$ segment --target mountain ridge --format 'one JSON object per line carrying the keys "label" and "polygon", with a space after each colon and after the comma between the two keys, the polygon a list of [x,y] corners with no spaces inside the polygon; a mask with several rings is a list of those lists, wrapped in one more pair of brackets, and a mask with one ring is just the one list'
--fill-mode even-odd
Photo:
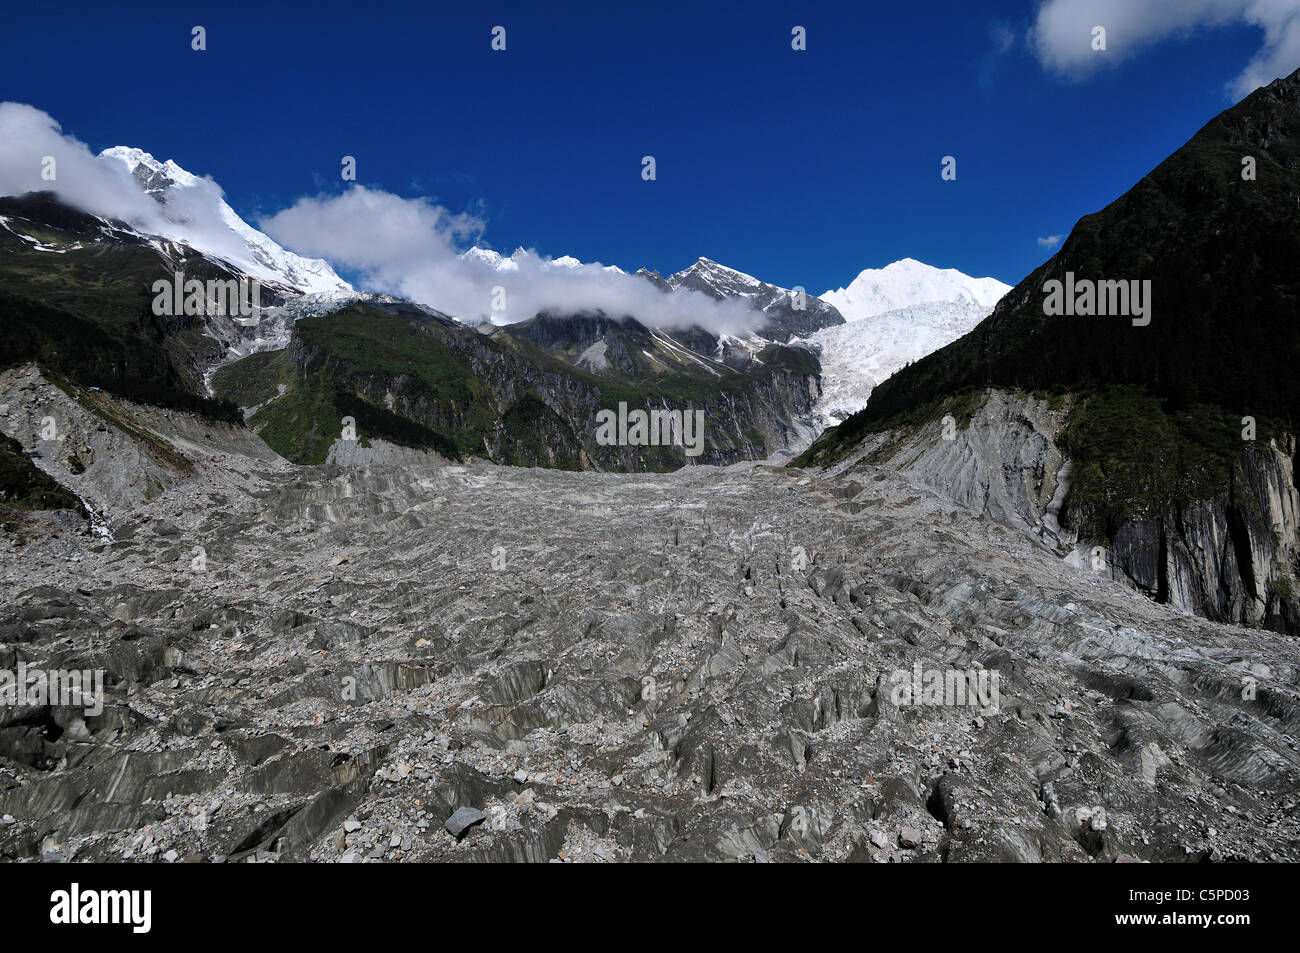
{"label": "mountain ridge", "polygon": [[[986,470],[1019,472],[1023,513],[1043,522],[1047,545],[1074,547],[1073,558],[1098,564],[1153,597],[1217,619],[1299,632],[1300,496],[1294,482],[1297,425],[1300,421],[1300,119],[1300,69],[1220,113],[1114,202],[1080,219],[1056,254],[1012,289],[974,330],[880,383],[863,410],[823,434],[796,463],[832,467],[869,463],[903,467],[941,492],[956,492],[977,506],[988,505]],[[1153,306],[1142,322],[1127,313],[1061,315],[1046,306],[1052,281],[1150,282]],[[1067,413],[1043,415],[1029,406],[1042,401]]]}

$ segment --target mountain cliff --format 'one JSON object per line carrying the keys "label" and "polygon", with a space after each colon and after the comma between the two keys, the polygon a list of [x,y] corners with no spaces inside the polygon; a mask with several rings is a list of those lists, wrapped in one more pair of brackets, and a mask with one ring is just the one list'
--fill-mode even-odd
{"label": "mountain cliff", "polygon": [[[1300,71],[1256,91],[1219,116],[1112,205],[1080,220],[1058,253],[1003,297],[991,315],[967,335],[905,369],[877,387],[866,408],[820,438],[799,462],[835,466],[855,460],[887,463],[920,470],[934,486],[962,485],[962,473],[993,467],[972,486],[998,485],[1000,467],[1023,503],[1042,498],[1044,478],[1054,483],[1063,535],[1081,553],[1097,551],[1104,567],[1155,597],[1215,618],[1296,631],[1296,490],[1292,479],[1300,385],[1300,160],[1300,76]],[[1035,400],[1068,410],[1049,425],[1025,425],[1037,416]],[[1052,294],[1077,288],[1067,309],[1053,307]],[[1016,438],[1024,431],[1042,443],[1041,453]],[[1011,451],[991,455],[979,449],[991,440]],[[1133,307],[1140,289],[1146,289],[1145,315]],[[997,514],[989,498],[970,501]],[[987,425],[999,433],[986,439],[978,430]],[[1131,307],[1100,308],[1101,300]]]}

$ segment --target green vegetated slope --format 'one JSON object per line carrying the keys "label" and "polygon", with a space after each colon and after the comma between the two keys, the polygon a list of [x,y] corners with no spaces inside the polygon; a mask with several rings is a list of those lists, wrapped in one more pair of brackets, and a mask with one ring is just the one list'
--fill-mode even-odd
{"label": "green vegetated slope", "polygon": [[457,360],[435,336],[421,333],[410,321],[368,305],[356,304],[330,314],[304,319],[296,325],[292,349],[256,354],[219,370],[212,383],[217,393],[244,406],[263,405],[248,421],[275,450],[294,462],[323,463],[330,445],[341,435],[344,417],[354,418],[357,435],[367,442],[371,436],[404,446],[434,450],[454,458],[461,454],[454,441],[439,431],[387,407],[385,394],[400,394],[403,400],[454,399],[471,403],[476,386],[469,368]]}
{"label": "green vegetated slope", "polygon": [[[822,436],[798,463],[822,465],[842,458],[868,434],[941,415],[943,402],[969,402],[990,386],[1076,396],[1064,438],[1076,467],[1067,507],[1074,520],[1105,532],[1136,515],[1148,515],[1224,489],[1234,460],[1242,451],[1243,416],[1255,417],[1260,440],[1280,431],[1293,432],[1300,395],[1300,98],[1300,72],[1256,92],[1206,125],[1196,136],[1110,206],[1080,220],[1058,253],[1005,296],[988,319],[966,336],[896,374],[876,388],[866,408]],[[1152,308],[1149,326],[1134,326],[1129,316],[1045,316],[1044,282],[1064,279],[1067,271],[1077,279],[1151,281]],[[1243,180],[1243,157],[1255,158],[1256,180]]]}
{"label": "green vegetated slope", "polygon": [[[412,304],[380,305],[363,301],[327,315],[299,320],[288,349],[255,355],[220,370],[212,382],[218,395],[255,410],[248,421],[276,451],[300,463],[321,463],[342,431],[343,417],[355,420],[357,438],[364,444],[374,438],[404,446],[433,450],[457,460],[472,454],[508,464],[574,469],[595,464],[608,469],[674,469],[685,462],[682,447],[601,447],[593,439],[597,411],[624,403],[634,407],[710,408],[717,413],[781,378],[820,373],[816,358],[805,351],[777,347],[746,374],[709,360],[652,334],[634,321],[617,321],[598,316],[535,319],[522,325],[479,332]],[[601,369],[584,366],[579,360],[589,338],[608,341],[626,360]]]}
{"label": "green vegetated slope", "polygon": [[[201,396],[196,368],[199,358],[215,347],[196,318],[159,318],[151,312],[151,283],[170,276],[169,265],[152,246],[126,234],[105,235],[102,222],[60,204],[49,194],[40,193],[14,198],[0,198],[0,213],[12,228],[0,228],[0,369],[33,361],[84,387],[96,386],[129,399],[198,413],[228,421],[240,420],[237,408]],[[226,272],[196,257],[187,263],[187,272],[200,279],[229,277]],[[14,232],[45,243],[40,249]]]}

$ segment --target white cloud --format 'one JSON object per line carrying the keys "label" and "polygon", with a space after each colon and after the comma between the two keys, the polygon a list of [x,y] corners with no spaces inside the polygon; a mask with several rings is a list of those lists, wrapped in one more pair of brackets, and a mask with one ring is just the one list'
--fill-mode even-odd
{"label": "white cloud", "polygon": [[[59,124],[46,113],[32,106],[4,101],[0,106],[0,195],[16,195],[32,191],[53,191],[68,204],[97,215],[157,227],[162,219],[158,205],[137,185],[121,162],[97,156],[82,142],[61,132]],[[47,155],[55,160],[53,182],[41,177]]]}
{"label": "white cloud", "polygon": [[[473,215],[452,213],[423,199],[410,199],[356,185],[341,195],[306,198],[259,223],[270,236],[295,250],[362,273],[370,289],[407,297],[466,320],[489,319],[504,324],[526,320],[545,310],[564,312],[599,310],[616,317],[631,315],[651,327],[702,327],[715,332],[739,333],[758,328],[765,319],[739,300],[721,301],[691,290],[665,294],[641,278],[591,265],[554,266],[532,251],[516,257],[513,271],[500,271],[481,258],[459,254],[482,234],[485,222]],[[96,215],[124,221],[144,233],[177,239],[239,263],[249,250],[227,221],[222,190],[212,179],[195,177],[169,193],[167,207],[160,206],[131,176],[123,159],[94,155],[84,143],[63,133],[55,119],[33,106],[0,102],[0,196],[52,190],[67,204]],[[55,158],[55,180],[42,179],[44,157]],[[504,310],[493,310],[501,299],[493,291],[505,287]]]}
{"label": "white cloud", "polygon": [[[362,272],[366,287],[414,300],[462,319],[514,323],[548,310],[563,313],[600,310],[614,317],[630,315],[650,327],[687,327],[695,324],[715,332],[739,333],[757,328],[764,318],[737,300],[719,302],[698,292],[680,291],[666,294],[639,277],[606,270],[598,264],[555,266],[531,250],[513,258],[513,269],[501,270],[477,256],[461,257],[461,246],[482,234],[483,221],[470,216],[454,215],[424,199],[411,199],[355,185],[341,195],[306,198],[258,223],[271,237],[302,254],[323,257],[335,264]],[[502,302],[496,288],[505,288],[504,309],[495,309]]]}
{"label": "white cloud", "polygon": [[[17,195],[34,191],[52,191],[66,204],[95,215],[127,223],[142,233],[178,240],[238,264],[248,264],[248,247],[227,221],[222,190],[211,178],[190,177],[185,188],[170,190],[165,208],[144,191],[122,159],[93,153],[86,144],[62,132],[59,122],[33,106],[5,101],[0,104],[0,195]],[[43,178],[47,157],[54,160],[52,181]]]}
{"label": "white cloud", "polygon": [[[1240,75],[1231,82],[1231,90],[1239,98],[1300,66],[1300,0],[1045,0],[1040,7],[1029,40],[1042,65],[1050,71],[1076,79],[1104,65],[1130,58],[1146,47],[1164,39],[1185,36],[1196,30],[1243,22],[1260,27],[1264,33],[1264,44]],[[1092,50],[1092,31],[1095,26],[1105,27],[1107,46],[1105,53]]]}
{"label": "white cloud", "polygon": [[1042,237],[1038,237],[1037,242],[1039,246],[1047,248],[1054,248],[1059,244],[1064,236],[1059,234]]}
{"label": "white cloud", "polygon": [[1003,24],[995,24],[989,31],[991,41],[993,45],[994,52],[999,55],[1009,52],[1015,44],[1017,37],[1015,32],[1009,27]]}

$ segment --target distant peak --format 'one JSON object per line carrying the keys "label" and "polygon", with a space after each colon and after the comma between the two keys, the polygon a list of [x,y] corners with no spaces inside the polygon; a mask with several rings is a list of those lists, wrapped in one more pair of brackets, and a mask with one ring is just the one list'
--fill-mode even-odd
{"label": "distant peak", "polygon": [[700,256],[695,263],[685,270],[688,272],[713,271],[749,278],[750,276],[736,269],[722,264],[712,259],[702,256]]}
{"label": "distant peak", "polygon": [[101,156],[115,158],[130,164],[144,163],[158,166],[157,160],[149,153],[135,147],[115,146],[106,149],[101,152]]}
{"label": "distant peak", "polygon": [[[160,162],[150,153],[135,147],[115,146],[101,151],[100,157],[121,162],[141,189],[155,200],[161,209],[163,222],[149,225],[165,237],[183,242],[204,254],[223,261],[258,279],[280,283],[304,293],[350,293],[354,290],[322,259],[311,259],[289,252],[265,234],[249,225],[223,200],[219,187],[210,180],[193,175],[171,160]],[[213,245],[211,230],[195,230],[188,215],[173,213],[170,199],[177,190],[190,189],[204,185],[198,198],[227,229],[233,243],[225,236]]]}
{"label": "distant peak", "polygon": [[152,172],[164,175],[174,183],[180,185],[192,185],[199,179],[170,159],[160,162],[150,153],[136,147],[116,146],[104,150],[100,153],[101,157],[116,159],[124,164],[133,173],[142,166]]}
{"label": "distant peak", "polygon": [[990,308],[1011,288],[993,278],[974,278],[954,269],[936,267],[910,257],[904,257],[881,268],[862,270],[847,287],[827,291],[821,297],[836,307],[847,320],[852,321],[912,306],[937,302],[976,304]]}

